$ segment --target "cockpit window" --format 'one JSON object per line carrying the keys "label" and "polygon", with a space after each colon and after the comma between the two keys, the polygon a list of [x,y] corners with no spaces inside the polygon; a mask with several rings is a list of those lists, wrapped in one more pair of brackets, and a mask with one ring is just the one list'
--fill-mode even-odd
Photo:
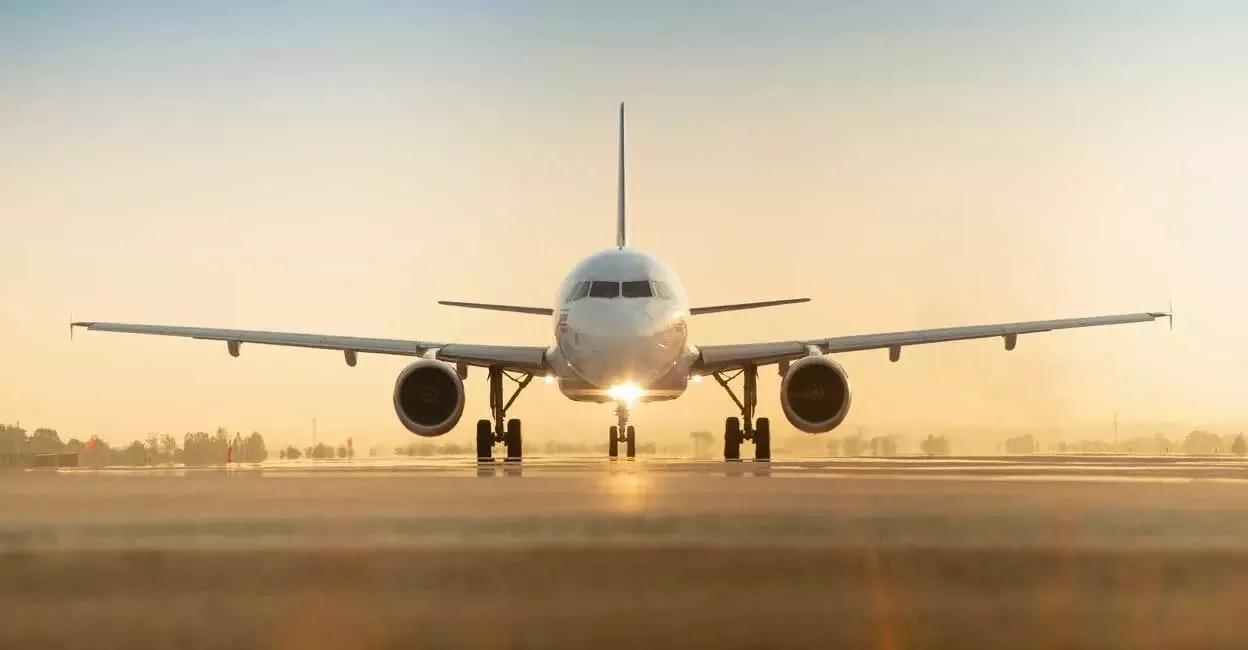
{"label": "cockpit window", "polygon": [[622,288],[621,295],[625,298],[641,298],[650,297],[653,295],[650,281],[644,280],[638,281],[628,281],[622,282]]}
{"label": "cockpit window", "polygon": [[568,294],[566,300],[568,302],[576,301],[588,295],[591,283],[588,280],[580,283],[571,289]]}
{"label": "cockpit window", "polygon": [[665,299],[671,298],[671,295],[664,283],[657,281],[652,281],[653,289],[653,295]]}
{"label": "cockpit window", "polygon": [[589,296],[599,298],[617,298],[620,294],[620,283],[612,281],[593,281],[589,290]]}

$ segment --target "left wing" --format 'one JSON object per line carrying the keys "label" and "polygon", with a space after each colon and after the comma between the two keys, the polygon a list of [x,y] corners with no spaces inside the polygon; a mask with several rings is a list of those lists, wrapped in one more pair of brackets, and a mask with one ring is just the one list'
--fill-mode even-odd
{"label": "left wing", "polygon": [[553,316],[553,309],[549,308],[508,305],[457,301],[439,300],[438,304],[448,306],[505,312],[510,312],[549,316]]}
{"label": "left wing", "polygon": [[410,356],[422,356],[434,350],[439,360],[478,366],[496,366],[511,370],[534,373],[544,372],[546,368],[546,348],[537,346],[510,346],[443,343],[397,339],[369,338],[298,333],[101,322],[73,322],[70,326],[99,331],[169,336],[207,340],[226,341],[231,355],[238,356],[241,343],[250,343],[336,350],[344,352],[348,365],[354,366],[357,352]]}
{"label": "left wing", "polygon": [[735,369],[750,365],[762,365],[796,359],[813,353],[822,354],[888,348],[891,360],[896,361],[900,358],[900,349],[904,346],[1002,336],[1007,350],[1013,350],[1018,335],[1065,329],[1145,322],[1165,317],[1172,317],[1169,312],[1144,312],[1131,314],[945,328],[751,344],[704,346],[699,347],[700,356],[695,368],[699,372],[709,373]]}

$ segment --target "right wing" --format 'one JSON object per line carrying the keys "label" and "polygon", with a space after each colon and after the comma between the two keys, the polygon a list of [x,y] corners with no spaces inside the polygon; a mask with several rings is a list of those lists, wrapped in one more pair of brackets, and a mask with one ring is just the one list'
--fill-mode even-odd
{"label": "right wing", "polygon": [[1013,348],[1018,335],[1065,329],[1144,322],[1171,316],[1170,312],[1145,312],[1131,314],[943,328],[749,344],[699,346],[700,357],[695,367],[698,372],[709,373],[738,369],[748,365],[762,365],[800,358],[815,352],[821,354],[888,348],[892,361],[899,359],[901,346],[986,338],[1000,336],[1004,338],[1007,351]]}
{"label": "right wing", "polygon": [[226,341],[231,355],[238,356],[240,343],[250,343],[335,350],[344,352],[349,365],[354,365],[356,352],[411,356],[421,356],[436,350],[436,358],[448,362],[479,366],[494,366],[536,374],[546,372],[546,348],[537,346],[512,346],[441,343],[436,342],[263,331],[101,322],[71,322],[71,328],[80,327],[93,331],[156,335],[209,340]]}
{"label": "right wing", "polygon": [[792,299],[785,299],[745,303],[730,304],[700,307],[694,307],[689,310],[690,315],[694,315],[751,309],[793,304],[809,302],[810,298],[794,298]]}

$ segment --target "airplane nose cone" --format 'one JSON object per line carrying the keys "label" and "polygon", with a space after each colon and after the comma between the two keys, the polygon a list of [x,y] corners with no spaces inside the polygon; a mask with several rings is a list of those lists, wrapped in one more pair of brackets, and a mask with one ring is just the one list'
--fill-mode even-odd
{"label": "airplane nose cone", "polygon": [[638,310],[612,309],[603,311],[594,318],[591,324],[592,331],[605,339],[622,341],[626,339],[652,336],[655,331],[655,324],[652,318],[644,311]]}
{"label": "airplane nose cone", "polygon": [[668,370],[665,359],[656,359],[656,352],[663,352],[663,356],[668,356],[666,351],[657,348],[656,324],[650,315],[641,309],[612,305],[585,319],[579,338],[584,344],[573,353],[571,361],[583,378],[596,385],[606,387],[628,381],[644,383],[655,380]]}

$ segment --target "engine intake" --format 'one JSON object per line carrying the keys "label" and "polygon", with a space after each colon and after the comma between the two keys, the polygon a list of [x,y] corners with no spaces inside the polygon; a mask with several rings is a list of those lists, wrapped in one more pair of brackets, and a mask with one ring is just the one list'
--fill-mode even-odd
{"label": "engine intake", "polygon": [[411,364],[400,373],[396,381],[393,399],[398,418],[409,431],[419,436],[434,437],[447,433],[457,424],[464,410],[465,394],[463,383],[453,367],[440,361],[425,359]]}
{"label": "engine intake", "polygon": [[823,433],[836,428],[845,418],[848,413],[851,401],[851,390],[848,376],[840,364],[825,356],[809,356],[794,362],[785,374],[781,386],[781,403],[784,413],[791,424],[800,430],[809,433]]}

